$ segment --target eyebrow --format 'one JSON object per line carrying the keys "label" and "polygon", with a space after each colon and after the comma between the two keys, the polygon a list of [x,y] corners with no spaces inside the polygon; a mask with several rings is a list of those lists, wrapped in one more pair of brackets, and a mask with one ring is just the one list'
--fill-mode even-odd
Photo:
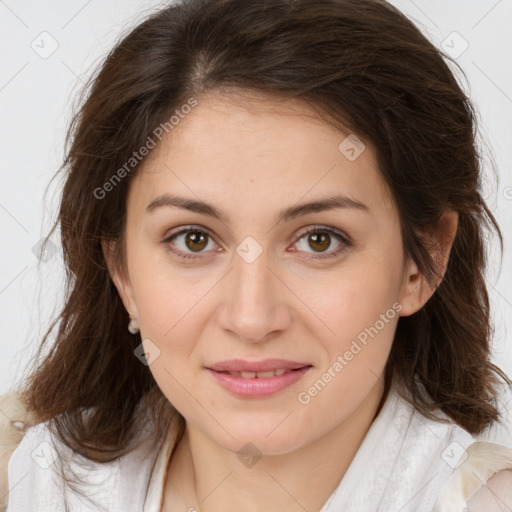
{"label": "eyebrow", "polygon": [[[280,211],[276,216],[276,223],[288,221],[307,214],[314,213],[343,208],[348,209],[354,209],[369,212],[369,207],[362,203],[345,195],[337,195],[319,199],[310,202],[292,206]],[[210,216],[223,222],[229,224],[230,218],[225,212],[206,202],[179,196],[167,194],[162,194],[156,198],[146,207],[145,212],[149,214],[162,207],[176,207],[200,214]]]}

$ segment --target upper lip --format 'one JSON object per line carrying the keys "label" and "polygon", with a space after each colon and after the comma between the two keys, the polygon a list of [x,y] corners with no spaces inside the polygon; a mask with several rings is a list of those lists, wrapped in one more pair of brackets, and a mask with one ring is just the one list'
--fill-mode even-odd
{"label": "upper lip", "polygon": [[207,367],[208,368],[215,371],[240,372],[242,371],[259,373],[277,369],[290,369],[292,370],[301,368],[307,366],[311,366],[310,364],[280,359],[268,359],[261,361],[253,361],[253,362],[240,359],[236,359],[232,360],[228,360],[219,362]]}

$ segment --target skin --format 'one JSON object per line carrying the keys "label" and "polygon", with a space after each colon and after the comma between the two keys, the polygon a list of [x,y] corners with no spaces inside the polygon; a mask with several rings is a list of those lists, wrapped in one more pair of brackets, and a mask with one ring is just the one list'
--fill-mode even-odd
{"label": "skin", "polygon": [[[113,243],[103,245],[112,276],[128,312],[139,322],[145,349],[161,351],[149,367],[163,393],[186,419],[186,430],[171,462],[165,485],[163,510],[240,511],[319,511],[338,485],[372,423],[383,394],[383,373],[399,317],[412,314],[422,307],[435,290],[426,284],[415,263],[404,259],[398,212],[379,174],[371,144],[352,162],[337,148],[347,135],[322,121],[311,107],[299,100],[277,101],[269,95],[247,96],[216,92],[198,97],[198,104],[154,149],[131,184],[127,200],[126,269],[118,269],[113,260]],[[300,381],[273,396],[262,398],[239,398],[224,390],[204,367],[232,357],[255,361],[271,358],[289,359],[313,365]],[[397,302],[401,309],[308,404],[299,403],[298,394],[308,390],[350,347],[357,335],[373,324]],[[335,195],[343,194],[366,205],[367,209],[343,208],[315,212],[277,223],[274,216],[285,208]],[[171,206],[162,206],[146,214],[145,208],[164,192],[205,201],[226,212],[225,220]],[[433,238],[438,244],[442,276],[457,226],[457,214],[446,211]],[[263,251],[251,264],[240,257],[235,248],[250,235]],[[340,231],[352,242],[348,246],[329,231],[326,245],[319,245],[304,229],[319,225],[322,233],[328,228]],[[190,225],[211,235],[199,246],[186,240],[186,233],[166,242],[169,236]],[[247,442],[255,446],[263,456],[250,468],[236,454]],[[194,259],[181,259],[167,248],[198,256]]]}

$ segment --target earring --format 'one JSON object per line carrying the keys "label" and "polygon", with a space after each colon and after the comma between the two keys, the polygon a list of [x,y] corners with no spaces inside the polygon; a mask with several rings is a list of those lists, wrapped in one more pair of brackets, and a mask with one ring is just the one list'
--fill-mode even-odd
{"label": "earring", "polygon": [[130,320],[128,325],[128,329],[131,334],[135,334],[139,332],[139,328],[138,323],[136,319],[130,317]]}

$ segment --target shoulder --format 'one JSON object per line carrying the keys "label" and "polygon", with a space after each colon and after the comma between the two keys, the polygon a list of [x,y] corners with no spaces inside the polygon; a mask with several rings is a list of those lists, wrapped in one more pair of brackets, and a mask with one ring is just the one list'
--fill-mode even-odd
{"label": "shoulder", "polygon": [[9,486],[8,469],[11,457],[14,452],[19,446],[28,430],[32,430],[39,421],[36,415],[28,411],[21,395],[16,392],[10,392],[0,396],[0,511],[5,510],[7,506],[9,493]]}
{"label": "shoulder", "polygon": [[[9,505],[8,512],[18,512],[35,509],[46,512],[64,512],[70,504],[82,511],[97,511],[100,503],[108,510],[141,510],[155,460],[160,450],[159,440],[154,438],[149,428],[140,433],[128,452],[111,461],[100,463],[86,458],[71,449],[53,432],[51,420],[35,422],[24,409],[21,397],[12,394],[8,397],[0,396],[0,411],[6,410],[7,414],[0,414],[0,512],[4,512]],[[64,478],[63,474],[72,481],[72,485]]]}
{"label": "shoulder", "polygon": [[433,511],[438,512],[491,512],[511,509],[512,504],[512,450],[505,445],[483,441],[474,441],[462,454],[453,472],[445,485]]}
{"label": "shoulder", "polygon": [[512,467],[509,469],[501,470],[489,479],[475,494],[467,503],[467,512],[499,512],[512,509]]}
{"label": "shoulder", "polygon": [[483,474],[479,473],[481,478],[480,487],[469,499],[467,503],[467,512],[474,512],[482,511],[491,512],[505,510],[512,510],[512,388],[506,386],[498,398],[498,407],[500,411],[500,419],[478,436],[479,443],[475,443],[476,451],[480,451],[480,466],[484,465],[489,469]]}

